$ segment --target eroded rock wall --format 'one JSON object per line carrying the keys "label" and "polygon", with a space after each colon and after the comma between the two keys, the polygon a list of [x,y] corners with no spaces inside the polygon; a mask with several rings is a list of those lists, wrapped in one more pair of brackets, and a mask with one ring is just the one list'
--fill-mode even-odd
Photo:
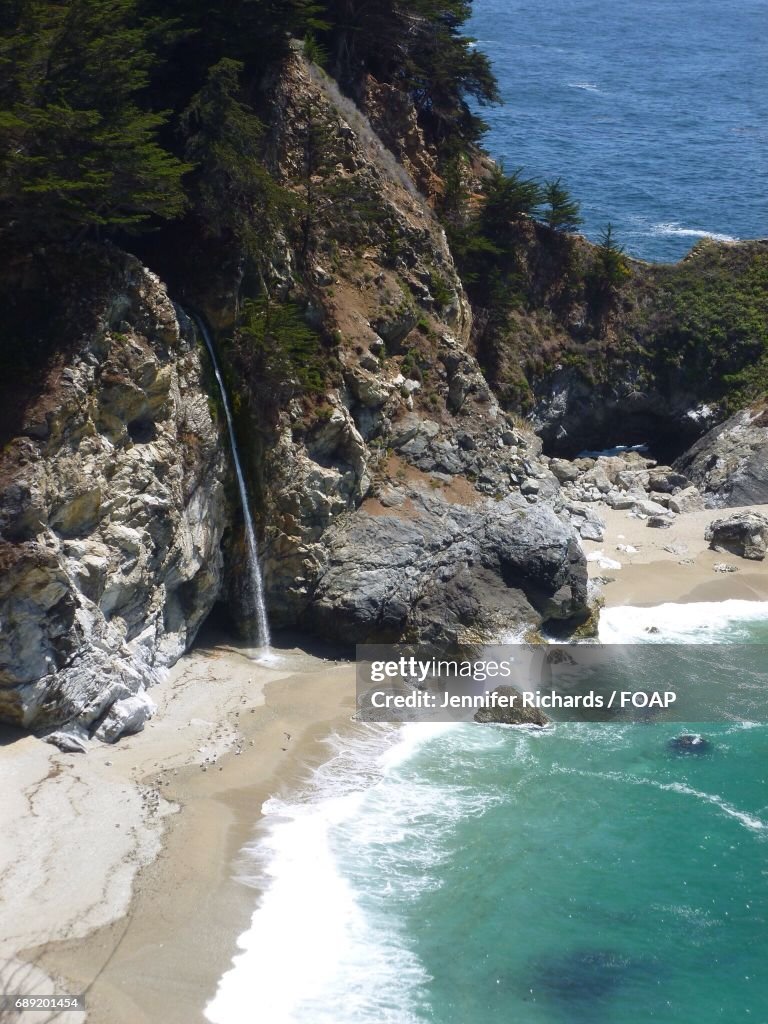
{"label": "eroded rock wall", "polygon": [[677,461],[676,466],[696,483],[706,496],[709,507],[734,507],[768,502],[768,411],[762,402],[737,413],[708,432]]}
{"label": "eroded rock wall", "polygon": [[0,718],[40,730],[73,720],[88,730],[101,726],[105,735],[115,739],[108,717],[123,718],[120,703],[139,693],[186,650],[219,593],[222,570],[221,539],[228,520],[225,501],[226,447],[202,381],[201,351],[187,322],[183,324],[160,281],[131,257],[118,256],[105,284],[97,329],[89,331],[67,363],[49,378],[46,388],[27,409],[21,431],[3,450],[0,466]]}

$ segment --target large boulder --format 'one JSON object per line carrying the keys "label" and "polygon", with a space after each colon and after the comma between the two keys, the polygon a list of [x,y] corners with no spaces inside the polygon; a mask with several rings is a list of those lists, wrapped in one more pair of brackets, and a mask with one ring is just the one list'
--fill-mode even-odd
{"label": "large boulder", "polygon": [[704,507],[704,499],[696,486],[691,486],[677,492],[669,498],[669,509],[676,514],[681,514],[697,510]]}
{"label": "large boulder", "polygon": [[705,538],[710,544],[710,548],[722,552],[727,551],[751,560],[764,560],[768,546],[768,517],[756,512],[742,512],[712,522],[706,529]]}
{"label": "large boulder", "polygon": [[739,412],[707,433],[676,461],[675,468],[686,475],[706,495],[708,507],[733,507],[746,505],[768,503],[768,408],[762,404]]}
{"label": "large boulder", "polygon": [[156,710],[155,703],[141,690],[139,693],[115,702],[111,705],[104,719],[98,727],[95,733],[96,738],[106,742],[112,743],[124,735],[131,735],[142,731],[146,722],[153,716]]}
{"label": "large boulder", "polygon": [[580,624],[588,615],[586,561],[572,527],[564,525],[547,505],[530,505],[518,496],[471,506],[451,504],[439,497],[413,492],[404,506],[376,515],[361,511],[331,528],[327,537],[328,561],[318,580],[308,612],[309,623],[323,634],[348,644],[402,641],[433,644],[441,650],[499,637],[524,624],[538,625],[558,619]]}

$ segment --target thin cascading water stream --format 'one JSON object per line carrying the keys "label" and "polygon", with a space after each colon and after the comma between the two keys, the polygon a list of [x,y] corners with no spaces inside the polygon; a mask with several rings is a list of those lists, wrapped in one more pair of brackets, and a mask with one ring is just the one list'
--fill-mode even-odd
{"label": "thin cascading water stream", "polygon": [[213,342],[208,328],[199,316],[193,313],[193,318],[208,351],[220,392],[226,418],[230,443],[244,518],[248,553],[248,561],[250,592],[257,629],[257,646],[262,649],[269,649],[271,640],[264,596],[264,591],[257,544],[246,484],[238,449],[231,407]]}

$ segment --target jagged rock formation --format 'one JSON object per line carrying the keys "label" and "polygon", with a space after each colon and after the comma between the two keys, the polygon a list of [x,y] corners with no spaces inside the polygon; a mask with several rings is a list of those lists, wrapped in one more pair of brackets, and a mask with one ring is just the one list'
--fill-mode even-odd
{"label": "jagged rock formation", "polygon": [[[585,557],[577,538],[601,539],[600,501],[653,521],[699,505],[699,470],[659,465],[639,454],[572,461],[545,456],[531,425],[501,409],[505,367],[518,373],[538,341],[536,315],[516,311],[518,334],[499,361],[493,391],[475,356],[479,335],[443,229],[420,188],[433,198],[441,193],[434,154],[423,147],[418,120],[407,105],[398,110],[390,87],[367,81],[363,103],[390,150],[363,114],[316,68],[294,51],[268,83],[265,167],[302,216],[271,227],[255,280],[248,278],[244,254],[233,249],[218,264],[204,247],[167,245],[162,260],[176,259],[174,286],[206,314],[221,343],[230,337],[240,301],[267,292],[276,304],[289,299],[323,340],[323,389],[310,395],[295,391],[267,417],[236,358],[228,368],[257,501],[267,602],[273,625],[300,627],[350,643],[404,640],[453,649],[534,625],[574,628],[590,618]],[[96,320],[27,409],[22,427],[0,457],[0,717],[43,730],[70,723],[56,742],[80,750],[94,734],[107,741],[141,727],[153,708],[143,689],[186,649],[216,599],[237,600],[240,567],[234,540],[224,535],[233,511],[225,499],[227,448],[206,392],[201,350],[158,279],[132,258],[113,253]],[[697,391],[674,370],[649,382],[643,354],[620,352],[627,371],[615,386],[615,363],[604,358],[615,336],[600,340],[599,379],[576,372],[590,314],[582,298],[563,302],[563,324],[533,383],[539,425],[549,440],[567,436],[563,449],[604,440],[608,422],[627,424],[644,401],[636,432],[649,421],[689,423],[693,438],[706,426]],[[527,253],[540,277],[551,238]],[[594,427],[604,397],[606,421]]]}
{"label": "jagged rock formation", "polygon": [[497,724],[520,725],[543,727],[550,723],[547,717],[539,708],[531,708],[523,706],[521,693],[508,685],[496,688],[493,692],[503,697],[505,702],[502,706],[498,703],[491,703],[475,712],[474,721],[483,724]]}
{"label": "jagged rock formation", "polygon": [[[588,615],[585,561],[574,530],[545,506],[560,490],[541,458],[538,439],[517,429],[501,411],[468,347],[472,318],[441,226],[405,171],[352,104],[340,96],[332,83],[293,54],[273,87],[270,143],[279,181],[307,200],[308,190],[364,197],[341,217],[335,203],[316,200],[308,271],[287,239],[277,234],[268,274],[275,294],[303,296],[308,319],[337,340],[337,370],[321,399],[282,408],[258,470],[263,486],[264,574],[272,622],[318,630],[346,641],[411,638],[446,646],[552,620],[580,622]],[[5,641],[0,655],[3,718],[41,729],[71,724],[55,741],[78,750],[92,733],[107,741],[141,726],[152,710],[143,688],[186,649],[214,602],[225,593],[237,596],[238,558],[230,558],[230,584],[223,584],[221,544],[229,513],[223,497],[227,447],[211,413],[201,374],[201,353],[158,279],[130,257],[114,257],[120,269],[105,286],[98,327],[86,335],[61,374],[27,411],[24,426],[3,455],[0,500],[3,572],[0,596]],[[331,156],[308,183],[305,164],[308,116]],[[227,291],[213,273],[211,290],[199,297],[213,324],[226,325]]]}
{"label": "jagged rock formation", "polygon": [[651,443],[663,447],[665,439],[675,438],[674,448],[692,442],[708,423],[701,415],[701,403],[694,389],[680,381],[674,383],[655,381],[648,371],[638,365],[621,367],[621,372],[607,374],[609,379],[598,382],[587,378],[582,369],[559,367],[535,382],[535,403],[531,411],[532,424],[549,451],[564,454],[571,458],[584,450],[605,448],[617,444]]}
{"label": "jagged rock formation", "polygon": [[514,624],[574,619],[581,623],[587,604],[587,579],[583,554],[573,533],[544,505],[530,506],[519,494],[498,502],[484,498],[471,505],[452,503],[413,489],[407,491],[392,489],[382,502],[333,527],[326,537],[329,555],[317,584],[308,619],[322,633],[351,644],[401,640],[453,648],[510,632]]}
{"label": "jagged rock formation", "polygon": [[65,366],[53,374],[26,411],[20,433],[7,445],[0,458],[0,718],[40,730],[73,721],[107,740],[140,728],[152,709],[142,690],[185,651],[218,595],[222,570],[221,541],[228,518],[224,497],[226,450],[202,383],[201,355],[191,331],[180,327],[178,315],[159,280],[131,257],[112,257],[95,330],[87,332]]}
{"label": "jagged rock formation", "polygon": [[705,495],[708,507],[730,507],[768,502],[768,409],[761,403],[736,414],[704,435],[692,448],[677,460],[676,467],[696,484]]}
{"label": "jagged rock formation", "polygon": [[491,317],[492,330],[479,316],[476,341],[492,384],[504,407],[527,413],[549,454],[574,459],[582,450],[602,450],[618,444],[647,443],[659,459],[674,460],[725,416],[724,409],[734,409],[762,393],[768,333],[768,242],[762,240],[728,243],[704,239],[679,263],[655,265],[625,258],[625,277],[606,301],[597,304],[591,294],[600,250],[577,236],[558,236],[541,225],[527,221],[517,227],[519,256],[510,286],[518,289],[520,302],[505,317],[501,326]]}

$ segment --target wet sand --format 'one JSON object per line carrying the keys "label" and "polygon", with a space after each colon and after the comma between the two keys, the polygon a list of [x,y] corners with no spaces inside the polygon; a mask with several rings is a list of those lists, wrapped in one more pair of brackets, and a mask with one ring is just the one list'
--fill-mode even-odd
{"label": "wet sand", "polygon": [[[258,666],[233,648],[214,647],[193,651],[152,694],[159,711],[142,733],[111,746],[95,744],[88,755],[64,754],[27,736],[0,747],[0,767],[11,795],[0,813],[0,956],[9,965],[29,961],[56,981],[57,992],[85,994],[88,1024],[187,1024],[203,1020],[203,1011],[236,950],[236,938],[247,926],[256,903],[254,890],[235,878],[238,854],[252,836],[264,800],[296,785],[326,754],[325,738],[348,723],[354,711],[354,665],[329,662],[296,651],[284,652],[273,666]],[[24,968],[13,983],[46,992],[44,977],[32,979]],[[45,1024],[47,1013],[14,1015],[14,1024]],[[57,1023],[83,1022],[82,1013],[56,1016]]]}

